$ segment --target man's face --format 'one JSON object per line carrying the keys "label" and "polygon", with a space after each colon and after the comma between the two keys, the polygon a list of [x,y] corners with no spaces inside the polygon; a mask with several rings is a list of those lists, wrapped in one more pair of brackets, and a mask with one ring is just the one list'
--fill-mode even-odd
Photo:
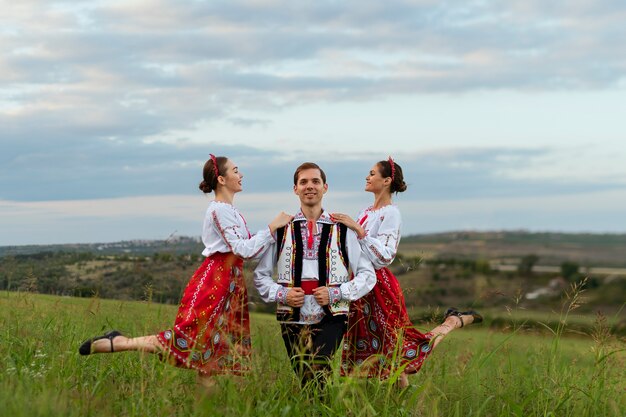
{"label": "man's face", "polygon": [[297,182],[294,186],[294,193],[298,195],[302,206],[306,206],[310,207],[321,206],[322,199],[328,188],[328,185],[323,183],[319,169],[313,168],[303,170],[299,173]]}

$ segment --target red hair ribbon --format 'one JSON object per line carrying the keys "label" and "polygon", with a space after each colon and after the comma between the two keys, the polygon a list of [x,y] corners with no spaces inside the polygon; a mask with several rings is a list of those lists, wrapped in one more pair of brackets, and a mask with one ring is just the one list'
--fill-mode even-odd
{"label": "red hair ribbon", "polygon": [[391,156],[389,156],[388,161],[390,165],[391,169],[391,179],[393,183],[395,176],[395,164]]}
{"label": "red hair ribbon", "polygon": [[219,172],[218,167],[217,160],[215,156],[216,155],[210,154],[210,157],[213,162],[214,166],[214,171],[216,179],[219,175]]}

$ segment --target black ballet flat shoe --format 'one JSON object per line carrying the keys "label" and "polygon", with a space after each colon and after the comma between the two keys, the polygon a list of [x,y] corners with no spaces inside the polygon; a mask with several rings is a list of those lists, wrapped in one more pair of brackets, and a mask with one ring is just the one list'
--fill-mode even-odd
{"label": "black ballet flat shoe", "polygon": [[465,326],[461,316],[468,315],[473,317],[472,324],[476,323],[480,323],[483,321],[483,317],[477,312],[473,310],[466,311],[462,312],[459,311],[455,308],[449,308],[445,314],[444,320],[451,316],[455,316],[458,317],[461,323],[461,328]]}
{"label": "black ballet flat shoe", "polygon": [[86,340],[87,341],[83,342],[79,348],[80,355],[88,355],[92,354],[91,347],[92,347],[92,343],[98,340],[105,339],[109,339],[111,346],[110,352],[114,352],[113,343],[113,339],[118,336],[123,335],[119,331],[113,330],[101,336]]}

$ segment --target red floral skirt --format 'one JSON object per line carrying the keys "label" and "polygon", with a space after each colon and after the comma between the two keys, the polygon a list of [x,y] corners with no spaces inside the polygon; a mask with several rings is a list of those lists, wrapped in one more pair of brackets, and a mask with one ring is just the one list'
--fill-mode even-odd
{"label": "red floral skirt", "polygon": [[206,259],[194,274],[185,289],[173,327],[158,334],[157,337],[163,348],[166,359],[175,366],[194,369],[205,375],[230,373],[239,374],[248,369],[248,362],[251,350],[251,345],[247,294],[242,272],[243,260],[232,253],[216,253]]}
{"label": "red floral skirt", "polygon": [[412,325],[407,313],[402,290],[396,278],[387,267],[376,271],[377,282],[373,290],[365,296],[351,304],[348,322],[348,330],[344,338],[341,371],[342,375],[387,378],[391,373],[401,368],[408,374],[418,372],[431,350],[430,342],[432,337],[430,333],[423,334]]}

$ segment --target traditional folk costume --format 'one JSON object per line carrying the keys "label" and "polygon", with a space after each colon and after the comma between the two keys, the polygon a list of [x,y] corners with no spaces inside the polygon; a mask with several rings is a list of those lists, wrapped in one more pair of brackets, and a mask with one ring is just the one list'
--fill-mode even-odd
{"label": "traditional folk costume", "polygon": [[402,367],[405,373],[414,373],[418,371],[431,350],[430,342],[432,334],[419,332],[412,324],[407,313],[402,290],[396,278],[387,267],[395,257],[400,237],[401,216],[397,206],[388,205],[376,210],[371,207],[359,213],[358,220],[367,235],[359,240],[361,248],[376,270],[377,282],[372,292],[352,304],[342,356],[342,375],[351,375],[386,378],[392,370]]}
{"label": "traditional folk costume", "polygon": [[[255,285],[264,302],[277,302],[277,318],[280,323],[283,339],[294,370],[306,382],[311,375],[307,375],[306,368],[313,363],[327,369],[330,360],[337,349],[345,332],[350,303],[362,297],[372,289],[376,281],[372,264],[362,253],[355,233],[343,225],[334,223],[324,210],[317,222],[307,221],[301,211],[296,215],[291,223],[277,231],[277,245],[272,246],[262,257],[255,271]],[[297,308],[287,306],[287,292],[293,287],[301,287],[305,294],[303,307]],[[323,286],[328,287],[330,304],[323,307],[317,303],[313,294],[314,289]],[[275,265],[277,270],[277,281],[272,278]]]}
{"label": "traditional folk costume", "polygon": [[251,237],[243,217],[235,207],[227,203],[213,201],[208,206],[204,221],[202,238],[205,248],[202,253],[206,258],[185,288],[173,328],[158,333],[157,338],[164,349],[166,358],[175,366],[195,369],[203,375],[230,373],[239,374],[247,369],[251,346],[247,293],[243,276],[243,259],[257,257],[275,241],[268,228]]}

